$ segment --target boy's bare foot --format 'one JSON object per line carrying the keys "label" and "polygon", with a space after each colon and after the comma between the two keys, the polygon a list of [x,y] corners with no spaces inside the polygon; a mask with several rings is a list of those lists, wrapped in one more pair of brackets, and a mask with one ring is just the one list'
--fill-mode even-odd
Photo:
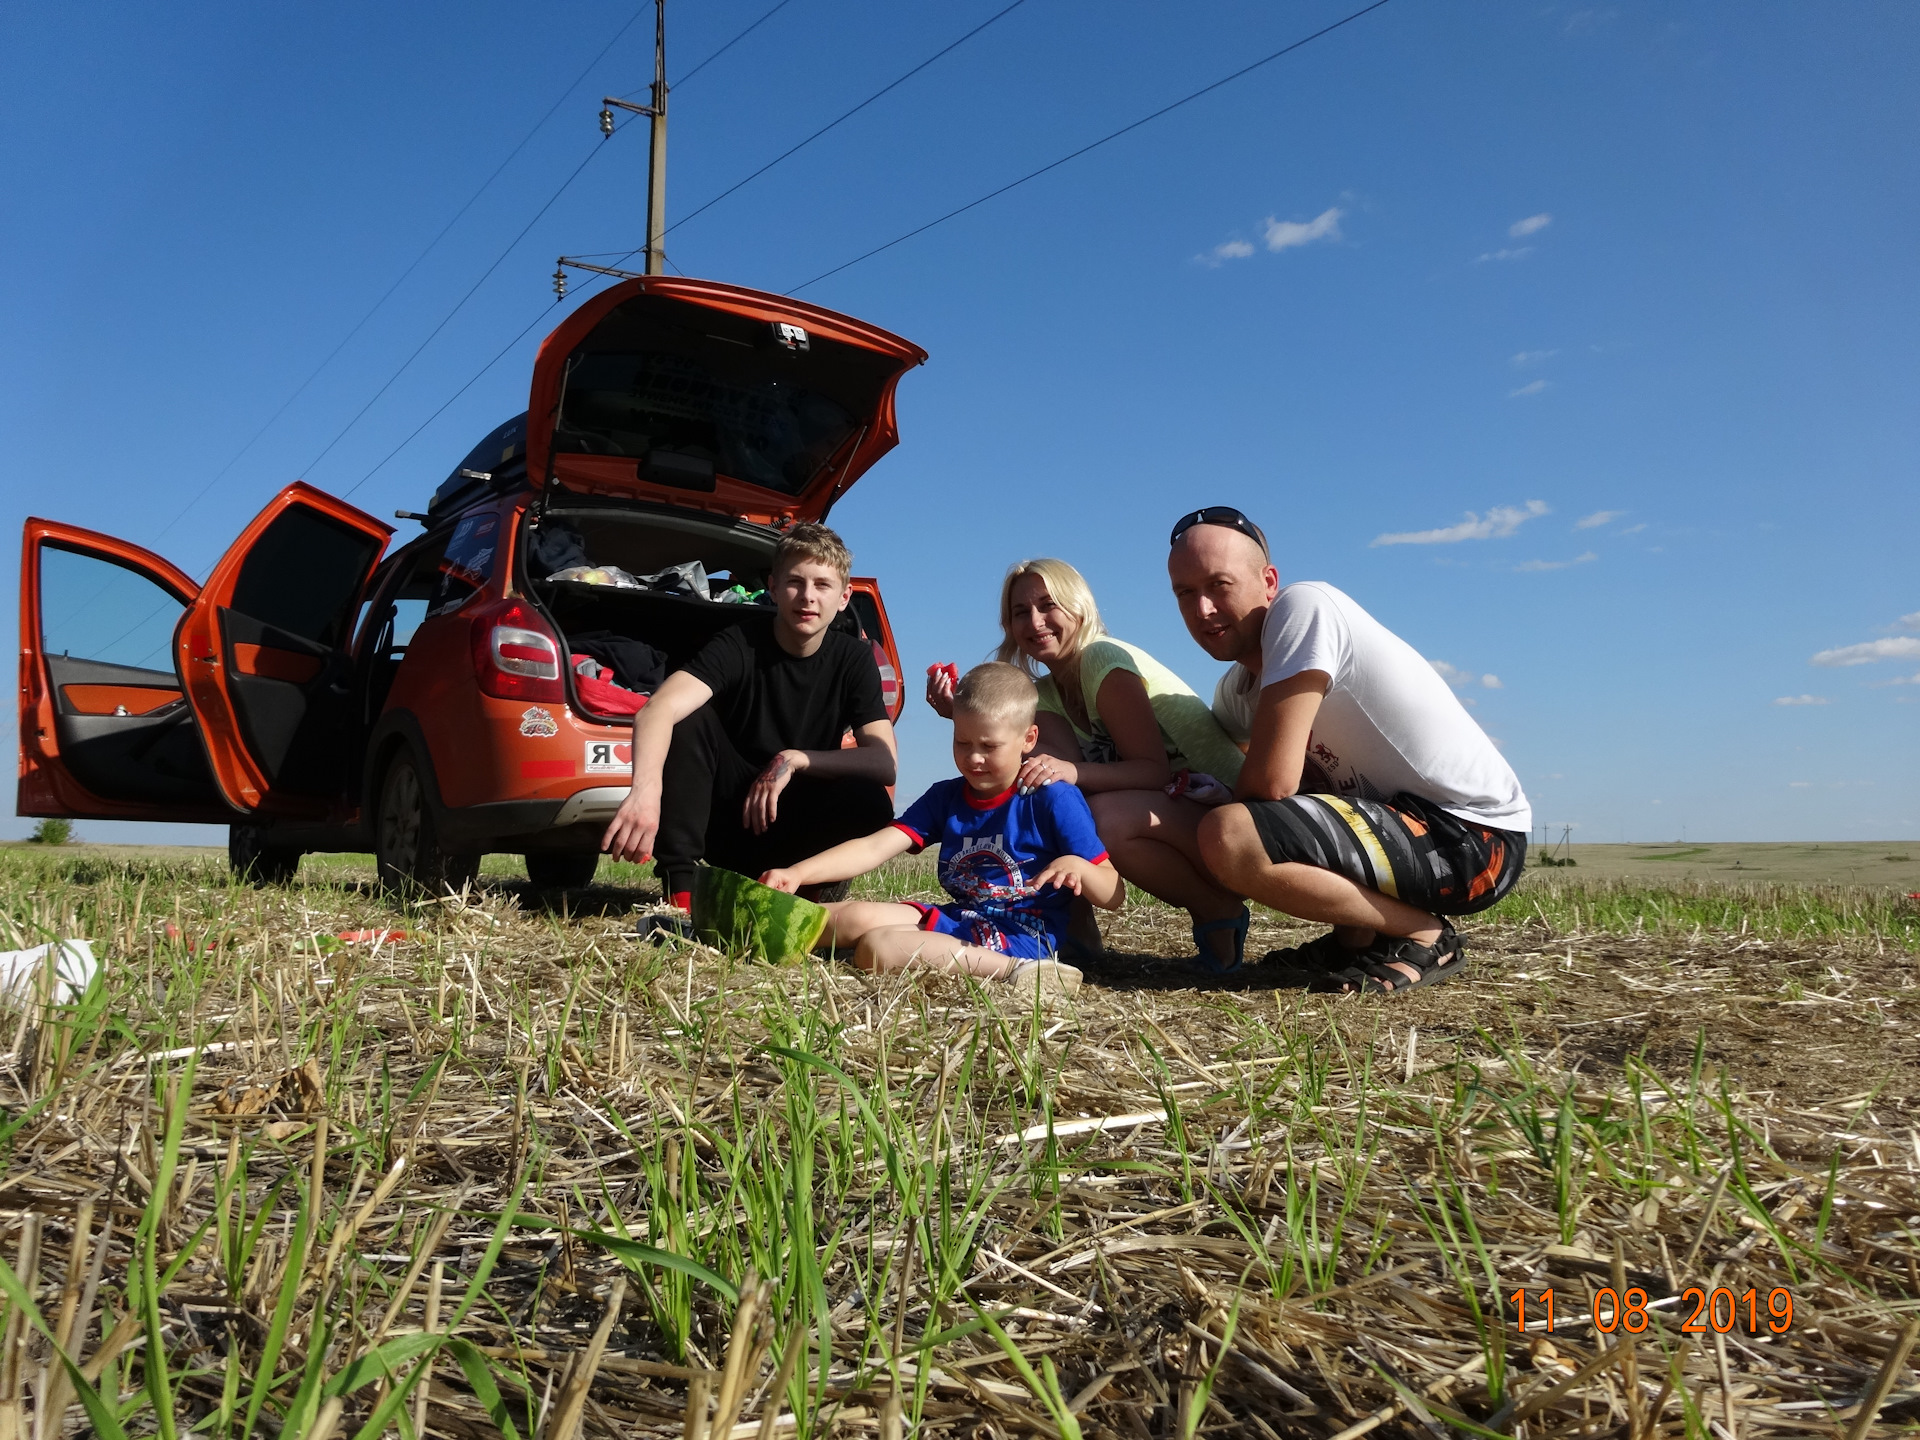
{"label": "boy's bare foot", "polygon": [[1052,960],[1028,960],[1020,962],[1006,979],[1016,994],[1024,1003],[1037,993],[1043,998],[1070,995],[1077,991],[1083,981],[1083,973],[1075,967]]}

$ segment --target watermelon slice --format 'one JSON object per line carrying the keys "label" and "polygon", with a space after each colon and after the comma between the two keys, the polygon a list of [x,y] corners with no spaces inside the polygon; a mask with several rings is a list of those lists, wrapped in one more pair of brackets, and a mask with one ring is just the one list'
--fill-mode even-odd
{"label": "watermelon slice", "polygon": [[702,942],[730,952],[736,952],[777,965],[801,964],[824,932],[828,916],[824,906],[772,888],[725,869],[705,865],[698,870],[693,895],[692,919],[696,937]]}

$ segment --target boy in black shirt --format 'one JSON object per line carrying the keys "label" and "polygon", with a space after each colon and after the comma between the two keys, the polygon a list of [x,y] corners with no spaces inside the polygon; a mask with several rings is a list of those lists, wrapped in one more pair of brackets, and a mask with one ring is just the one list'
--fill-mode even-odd
{"label": "boy in black shirt", "polygon": [[[603,838],[602,848],[619,860],[655,860],[668,899],[687,910],[696,866],[702,859],[753,877],[886,826],[893,816],[888,789],[895,779],[896,744],[882,699],[879,673],[867,641],[828,629],[850,598],[851,553],[825,525],[805,521],[790,528],[776,545],[768,587],[776,609],[771,633],[750,636],[742,626],[724,631],[665,681],[635,718],[632,787]],[[850,728],[857,744],[842,750],[841,737]]]}

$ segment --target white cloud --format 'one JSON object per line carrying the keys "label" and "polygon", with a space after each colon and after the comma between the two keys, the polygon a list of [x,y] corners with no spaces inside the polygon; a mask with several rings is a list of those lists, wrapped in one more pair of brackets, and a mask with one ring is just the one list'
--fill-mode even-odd
{"label": "white cloud", "polygon": [[1920,638],[1903,636],[1880,639],[1821,651],[1809,658],[1811,664],[1829,667],[1846,667],[1870,663],[1887,659],[1902,659],[1920,657]]}
{"label": "white cloud", "polygon": [[1519,368],[1526,368],[1543,363],[1560,352],[1556,349],[1545,349],[1541,350],[1525,350],[1515,353],[1510,360],[1511,364]]}
{"label": "white cloud", "polygon": [[[1504,689],[1503,684],[1497,676],[1492,674],[1476,675],[1472,672],[1453,665],[1443,660],[1429,659],[1428,664],[1456,690],[1470,688],[1476,684],[1485,689]],[[1471,705],[1475,703],[1472,699],[1465,699],[1464,703]]]}
{"label": "white cloud", "polygon": [[1920,631],[1920,610],[1899,617],[1892,628],[1910,631]]}
{"label": "white cloud", "polygon": [[1475,263],[1485,263],[1491,261],[1523,260],[1532,253],[1533,247],[1529,246],[1512,248],[1503,248],[1497,251],[1485,252],[1476,257]]}
{"label": "white cloud", "polygon": [[1551,382],[1544,379],[1537,379],[1508,392],[1508,398],[1517,398],[1540,394],[1550,387]]}
{"label": "white cloud", "polygon": [[1339,207],[1330,207],[1309,222],[1279,221],[1269,216],[1265,224],[1264,237],[1266,248],[1271,252],[1277,252],[1323,240],[1338,240],[1342,238],[1338,223],[1344,212]]}
{"label": "white cloud", "polygon": [[1406,544],[1446,544],[1511,536],[1528,520],[1549,513],[1551,508],[1544,502],[1531,499],[1525,507],[1495,506],[1483,516],[1468,511],[1466,520],[1456,525],[1423,531],[1386,533],[1375,537],[1371,546]]}
{"label": "white cloud", "polygon": [[1553,571],[1596,561],[1598,556],[1593,552],[1589,551],[1569,560],[1550,561],[1535,559],[1516,565],[1515,570],[1522,573]]}
{"label": "white cloud", "polygon": [[1811,782],[1800,781],[1788,782],[1790,788],[1811,788]]}
{"label": "white cloud", "polygon": [[1583,530],[1604,526],[1625,515],[1627,512],[1620,510],[1602,510],[1584,517],[1576,522],[1575,528]]}
{"label": "white cloud", "polygon": [[1551,224],[1553,216],[1543,212],[1517,221],[1508,228],[1510,237],[1518,239],[1533,235]]}
{"label": "white cloud", "polygon": [[1784,696],[1774,699],[1771,703],[1776,706],[1822,706],[1831,702],[1825,697],[1804,694],[1797,696]]}
{"label": "white cloud", "polygon": [[[1277,252],[1323,240],[1337,241],[1342,238],[1338,222],[1345,212],[1338,207],[1331,207],[1308,222],[1281,221],[1269,215],[1262,228],[1265,247],[1269,252]],[[1246,239],[1232,238],[1195,257],[1198,262],[1210,268],[1218,268],[1228,261],[1248,258],[1256,253],[1256,246]]]}
{"label": "white cloud", "polygon": [[1236,239],[1225,242],[1215,247],[1212,254],[1218,260],[1246,258],[1254,254],[1254,246],[1248,241]]}
{"label": "white cloud", "polygon": [[1900,676],[1886,681],[1876,682],[1872,688],[1884,688],[1890,686],[1920,685],[1920,671],[1911,676]]}
{"label": "white cloud", "polygon": [[1640,533],[1648,528],[1646,522],[1640,522],[1619,532],[1620,536],[1626,536]]}

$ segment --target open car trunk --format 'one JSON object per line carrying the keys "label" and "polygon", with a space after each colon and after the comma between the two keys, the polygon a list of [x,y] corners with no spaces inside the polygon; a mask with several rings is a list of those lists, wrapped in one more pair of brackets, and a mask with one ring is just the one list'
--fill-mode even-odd
{"label": "open car trunk", "polygon": [[[661,676],[682,666],[719,633],[734,626],[770,631],[775,613],[767,602],[713,599],[728,592],[762,593],[778,534],[760,526],[719,521],[668,509],[607,504],[602,507],[551,509],[539,525],[528,524],[516,549],[522,584],[560,634],[563,654],[581,655],[585,637],[611,635],[641,642],[659,652]],[[856,591],[853,603],[835,620],[833,628],[874,641],[880,640],[877,609],[870,595]],[[609,723],[624,723],[628,717],[595,706],[569,663],[567,682],[575,713]],[[641,581],[645,589],[610,583],[618,571]],[[705,598],[697,589],[704,577]]]}

